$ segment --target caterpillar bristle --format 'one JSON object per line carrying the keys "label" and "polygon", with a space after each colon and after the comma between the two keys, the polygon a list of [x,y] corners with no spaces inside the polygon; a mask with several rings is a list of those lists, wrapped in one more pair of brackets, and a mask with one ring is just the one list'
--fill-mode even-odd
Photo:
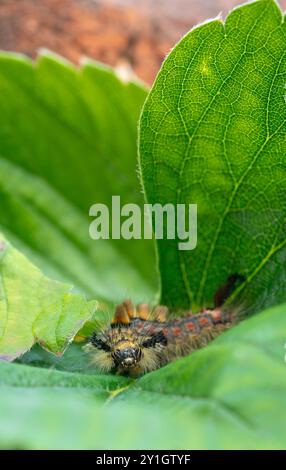
{"label": "caterpillar bristle", "polygon": [[136,317],[137,315],[136,309],[134,304],[133,303],[130,299],[128,299],[124,301],[122,305],[123,305],[128,316],[130,320]]}
{"label": "caterpillar bristle", "polygon": [[126,309],[126,306],[123,304],[121,304],[116,307],[114,316],[112,322],[113,325],[120,324],[124,324],[126,325],[130,323],[130,319]]}
{"label": "caterpillar bristle", "polygon": [[148,304],[144,303],[141,303],[137,305],[137,313],[138,317],[142,320],[148,320],[150,316],[150,308]]}
{"label": "caterpillar bristle", "polygon": [[162,322],[166,322],[168,313],[168,307],[161,305],[160,305],[156,307],[155,308],[153,312],[154,314],[154,319],[157,321]]}

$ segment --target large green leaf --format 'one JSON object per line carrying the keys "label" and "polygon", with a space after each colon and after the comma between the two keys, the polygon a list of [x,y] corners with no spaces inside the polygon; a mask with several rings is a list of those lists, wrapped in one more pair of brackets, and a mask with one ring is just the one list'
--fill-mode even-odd
{"label": "large green leaf", "polygon": [[285,235],[286,203],[285,139],[286,121],[285,89],[286,77],[286,23],[275,0],[260,0],[237,8],[231,12],[224,23],[220,18],[201,25],[187,34],[168,56],[149,95],[143,111],[140,129],[140,148],[142,176],[149,203],[198,204],[198,245],[193,251],[178,251],[178,241],[164,240],[158,242],[162,285],[162,300],[169,305],[196,308],[212,304],[214,293],[230,274],[239,273],[247,278],[234,294],[247,309],[254,310],[286,300],[286,239]]}
{"label": "large green leaf", "polygon": [[136,175],[136,147],[137,123],[141,107],[146,96],[146,89],[136,82],[122,83],[111,69],[88,61],[78,70],[63,60],[47,52],[40,56],[35,64],[23,56],[0,53],[0,227],[9,239],[47,274],[54,278],[70,282],[89,295],[115,301],[131,295],[140,301],[153,299],[157,287],[153,242],[141,240],[106,240],[92,241],[89,236],[89,209],[95,203],[104,203],[110,208],[112,195],[120,195],[122,204],[127,202],[141,205],[143,201]]}
{"label": "large green leaf", "polygon": [[249,449],[286,448],[285,426],[286,414],[286,371],[285,358],[286,304],[261,313],[223,334],[206,348],[147,375],[136,381],[114,376],[101,376],[62,372],[53,369],[45,370],[23,365],[0,363],[0,424],[1,446],[5,448],[98,448],[177,449],[223,449],[240,448]]}
{"label": "large green leaf", "polygon": [[25,257],[9,244],[7,240],[0,233],[0,359],[11,360],[27,351],[37,340],[43,346],[54,353],[61,354],[85,321],[91,317],[95,304],[91,302],[87,303],[83,295],[71,293],[71,286],[50,279],[43,275],[41,271],[28,261]]}
{"label": "large green leaf", "polygon": [[98,373],[95,369],[88,354],[83,349],[83,342],[78,343],[72,342],[63,355],[57,355],[49,353],[48,351],[42,348],[37,344],[33,346],[33,348],[17,359],[17,363],[33,366],[37,368],[54,368],[61,371],[65,371],[83,374],[89,374],[94,375]]}

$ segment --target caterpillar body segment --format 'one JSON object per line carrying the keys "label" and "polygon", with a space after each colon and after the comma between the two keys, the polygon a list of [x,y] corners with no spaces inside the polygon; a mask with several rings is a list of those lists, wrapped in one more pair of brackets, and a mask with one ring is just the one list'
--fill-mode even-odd
{"label": "caterpillar body segment", "polygon": [[170,318],[168,308],[164,306],[157,306],[154,310],[146,304],[140,304],[136,307],[129,299],[116,307],[112,322],[106,329],[100,332],[95,332],[90,339],[88,350],[92,352],[93,362],[96,367],[103,372],[111,371],[135,377],[158,368],[179,357],[184,356],[206,345],[213,339],[237,321],[237,316],[226,311],[219,307],[212,310],[206,309],[196,314],[187,311],[181,318]]}

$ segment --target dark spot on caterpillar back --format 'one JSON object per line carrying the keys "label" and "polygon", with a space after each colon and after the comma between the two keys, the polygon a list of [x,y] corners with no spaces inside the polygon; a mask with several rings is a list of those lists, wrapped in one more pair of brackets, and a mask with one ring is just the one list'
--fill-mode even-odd
{"label": "dark spot on caterpillar back", "polygon": [[159,331],[159,332],[152,334],[152,336],[146,340],[142,342],[142,346],[146,348],[153,348],[158,344],[162,345],[163,346],[167,346],[168,341],[167,340],[166,336],[164,335],[163,331]]}
{"label": "dark spot on caterpillar back", "polygon": [[107,342],[103,340],[94,332],[90,339],[90,343],[96,348],[100,350],[102,350],[106,352],[110,352],[111,351],[110,347],[107,343]]}

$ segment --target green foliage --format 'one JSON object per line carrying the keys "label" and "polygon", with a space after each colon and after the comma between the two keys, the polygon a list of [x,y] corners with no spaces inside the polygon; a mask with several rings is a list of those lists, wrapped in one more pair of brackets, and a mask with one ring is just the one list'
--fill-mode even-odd
{"label": "green foliage", "polygon": [[25,252],[47,275],[71,283],[88,295],[116,302],[122,299],[122,295],[134,293],[138,300],[151,300],[156,292],[156,271],[152,241],[138,240],[101,240],[94,242],[89,238],[88,231],[91,220],[88,216],[90,207],[95,203],[111,204],[111,195],[121,195],[122,204],[131,201],[141,205],[143,198],[138,187],[136,172],[136,145],[137,123],[141,107],[146,96],[146,89],[133,82],[125,84],[120,81],[112,70],[89,61],[78,70],[61,59],[47,52],[40,56],[35,65],[25,57],[2,53],[0,61],[0,228],[14,245]]}
{"label": "green foliage", "polygon": [[90,318],[95,307],[92,301],[88,304],[82,295],[71,293],[71,286],[52,280],[46,277],[20,253],[10,245],[0,233],[0,358],[8,360],[14,359],[32,347],[35,341],[40,342],[43,347],[56,353],[62,353],[83,323]]}
{"label": "green foliage", "polygon": [[142,449],[195,448],[205,449],[234,448],[285,448],[286,393],[285,354],[286,309],[285,305],[273,308],[246,321],[221,336],[206,348],[135,381],[123,377],[72,373],[23,365],[0,363],[0,393],[1,409],[0,430],[2,447],[37,448],[80,448],[105,449],[136,448]]}
{"label": "green foliage", "polygon": [[[111,195],[119,194],[124,202],[144,202],[136,178],[136,127],[146,90],[136,83],[123,84],[112,71],[97,64],[87,63],[78,70],[47,52],[34,64],[25,58],[2,53],[0,58],[0,227],[6,238],[0,238],[0,355],[10,360],[31,347],[36,339],[52,352],[60,353],[92,312],[93,302],[87,304],[82,294],[112,303],[128,296],[137,301],[154,299],[157,284],[153,245],[150,241],[105,240],[93,242],[88,238],[88,210],[95,201],[110,205]],[[174,306],[198,306],[211,303],[214,291],[233,272],[244,274],[247,280],[234,295],[241,308],[254,309],[285,300],[285,193],[285,43],[285,28],[279,8],[273,0],[260,0],[234,10],[224,22],[215,20],[195,28],[174,48],[165,62],[145,105],[140,124],[140,159],[143,182],[149,202],[198,203],[198,246],[193,252],[178,252],[177,241],[159,241],[158,245],[163,301]],[[78,344],[73,343],[61,357],[51,353],[36,345],[14,363],[0,362],[0,448],[160,449],[285,448],[286,394],[285,353],[286,303],[253,316],[222,335],[207,347],[136,380],[112,375],[98,375]],[[80,293],[73,293],[70,286],[58,281],[72,282]]]}
{"label": "green foliage", "polygon": [[162,288],[162,301],[168,305],[197,308],[212,304],[214,293],[231,273],[240,273],[247,279],[236,293],[254,311],[286,300],[285,280],[286,246],[285,230],[286,210],[285,186],[286,120],[285,92],[286,74],[286,23],[276,2],[272,0],[261,0],[236,8],[223,23],[219,18],[192,29],[172,51],[166,60],[149,95],[142,114],[140,130],[140,149],[142,176],[149,203],[198,204],[198,245],[194,251],[177,251],[177,241],[163,240],[158,242]]}

